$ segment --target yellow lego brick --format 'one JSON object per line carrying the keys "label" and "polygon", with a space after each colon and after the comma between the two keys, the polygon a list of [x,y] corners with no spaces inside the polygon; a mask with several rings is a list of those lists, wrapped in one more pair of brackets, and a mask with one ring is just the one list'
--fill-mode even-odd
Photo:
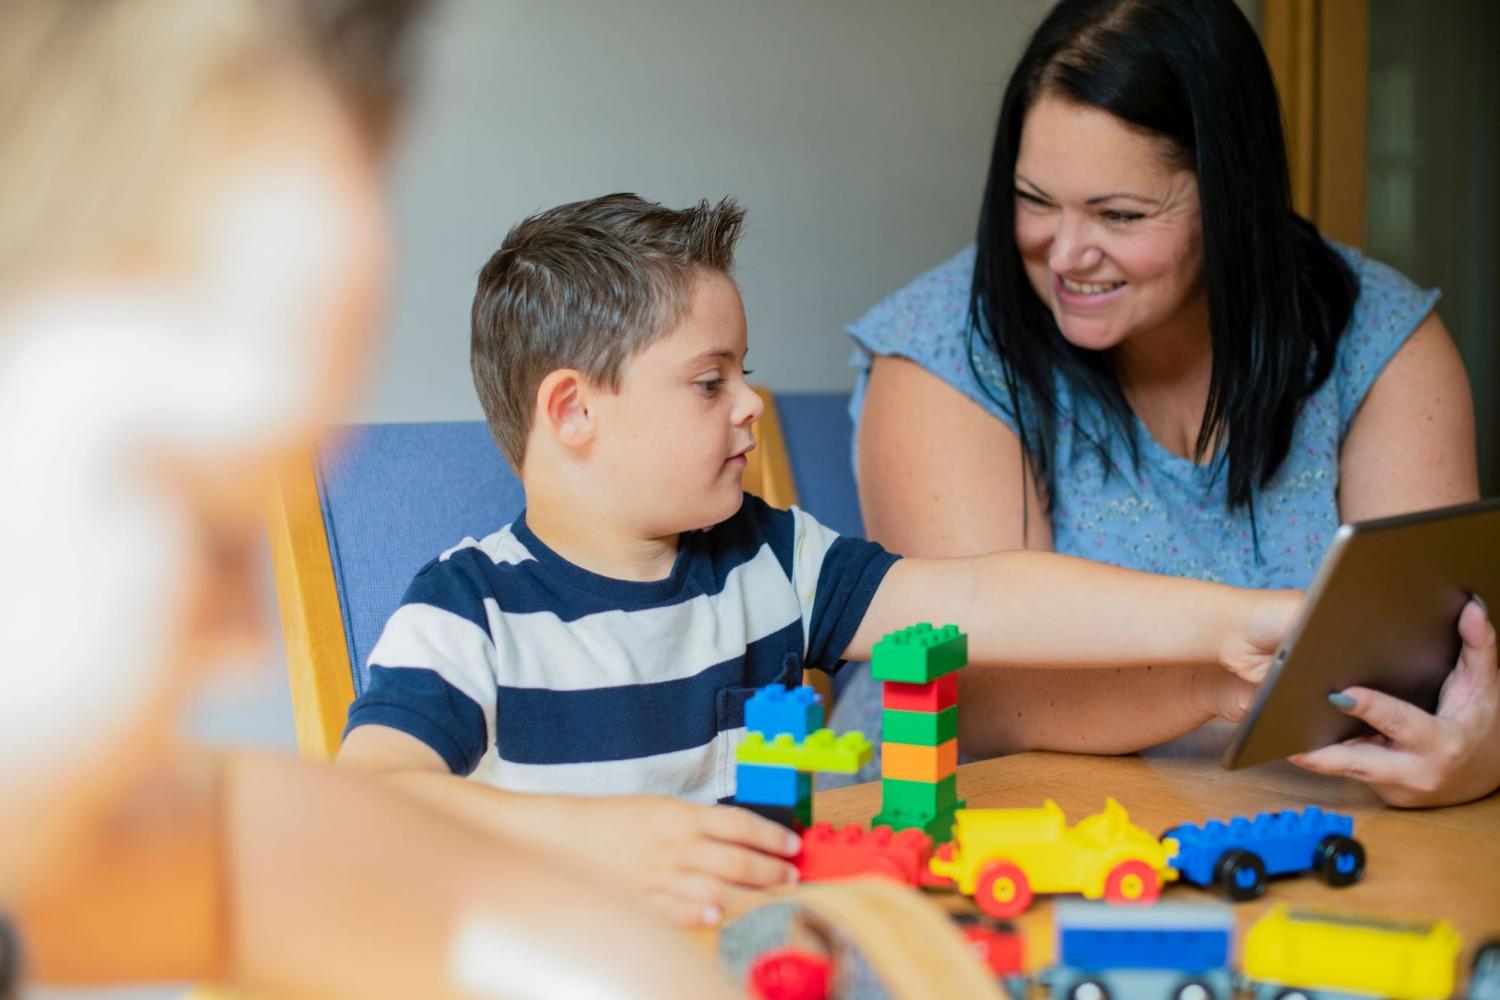
{"label": "yellow lego brick", "polygon": [[935,746],[930,746],[885,742],[882,749],[882,777],[887,778],[934,783],[955,773],[957,765],[957,739],[952,739]]}
{"label": "yellow lego brick", "polygon": [[804,741],[798,742],[788,733],[779,734],[769,743],[762,733],[748,733],[736,749],[736,762],[792,767],[800,771],[842,773],[854,773],[873,758],[873,745],[861,732],[853,731],[837,736],[827,728],[812,732]]}
{"label": "yellow lego brick", "polygon": [[1404,1000],[1450,996],[1454,991],[1456,963],[1461,946],[1459,935],[1449,922],[1406,922],[1289,909],[1285,903],[1275,905],[1251,926],[1245,938],[1242,964],[1245,975],[1255,983],[1307,989],[1346,991]]}

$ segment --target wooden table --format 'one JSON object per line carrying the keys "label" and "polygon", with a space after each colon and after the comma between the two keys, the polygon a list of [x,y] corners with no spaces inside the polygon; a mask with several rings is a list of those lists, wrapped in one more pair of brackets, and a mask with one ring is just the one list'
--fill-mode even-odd
{"label": "wooden table", "polygon": [[[1047,797],[1056,801],[1071,823],[1103,808],[1105,796],[1113,796],[1127,809],[1133,822],[1155,834],[1175,824],[1314,805],[1354,815],[1354,834],[1368,852],[1365,877],[1355,886],[1334,890],[1312,875],[1273,880],[1263,898],[1234,907],[1240,933],[1273,902],[1284,901],[1319,909],[1343,910],[1402,919],[1447,918],[1465,939],[1461,976],[1466,974],[1474,947],[1487,938],[1500,937],[1500,793],[1463,806],[1426,810],[1389,809],[1362,784],[1310,774],[1283,762],[1235,772],[1221,770],[1215,757],[1101,757],[1035,752],[963,765],[958,770],[958,791],[970,807],[1038,807]],[[852,822],[867,824],[880,806],[880,784],[876,782],[817,793],[813,818],[839,825]],[[1044,898],[1017,922],[1026,937],[1029,968],[1050,964],[1052,955],[1049,908]],[[1163,898],[1209,901],[1217,896],[1178,881],[1167,886]],[[951,907],[972,906],[959,896],[944,901]]]}

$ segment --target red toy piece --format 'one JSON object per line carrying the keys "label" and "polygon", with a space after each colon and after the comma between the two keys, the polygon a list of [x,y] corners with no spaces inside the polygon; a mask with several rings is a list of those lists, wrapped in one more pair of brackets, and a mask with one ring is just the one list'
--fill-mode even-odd
{"label": "red toy piece", "polygon": [[953,672],[927,683],[907,683],[891,681],[883,681],[882,708],[887,709],[934,713],[957,704],[958,690],[958,672]]}
{"label": "red toy piece", "polygon": [[747,986],[749,993],[758,1000],[825,1000],[829,997],[832,963],[828,957],[788,948],[768,952],[755,960],[748,973]]}
{"label": "red toy piece", "polygon": [[955,922],[968,941],[972,952],[998,977],[1013,976],[1022,974],[1024,961],[1023,940],[1012,923],[984,918],[971,914],[960,914],[954,916]]}
{"label": "red toy piece", "polygon": [[896,832],[887,826],[878,826],[868,831],[856,824],[850,824],[836,831],[829,823],[820,821],[803,832],[801,852],[793,859],[803,883],[867,875],[883,875],[915,887],[923,884],[932,850],[932,838],[919,830],[911,829]]}

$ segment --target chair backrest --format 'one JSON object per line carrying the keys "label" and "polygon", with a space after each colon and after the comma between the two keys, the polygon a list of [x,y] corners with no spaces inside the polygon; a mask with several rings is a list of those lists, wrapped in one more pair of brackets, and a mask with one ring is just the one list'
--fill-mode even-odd
{"label": "chair backrest", "polygon": [[[328,759],[338,748],[349,703],[364,688],[367,657],[418,568],[465,536],[483,537],[513,519],[523,507],[522,488],[496,449],[484,422],[363,425],[349,428],[308,460],[300,473],[282,483],[271,518],[270,533],[299,745],[303,754]],[[745,472],[746,488],[780,507],[798,503],[838,531],[859,533],[859,516],[848,452],[850,426],[843,394],[767,394],[767,409],[756,427],[758,445]]]}

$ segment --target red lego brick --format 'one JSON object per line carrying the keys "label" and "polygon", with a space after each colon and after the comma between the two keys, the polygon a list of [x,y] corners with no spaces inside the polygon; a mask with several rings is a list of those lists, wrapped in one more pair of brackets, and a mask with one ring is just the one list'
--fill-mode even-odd
{"label": "red lego brick", "polygon": [[950,673],[931,682],[919,684],[888,681],[883,684],[882,708],[920,712],[937,712],[957,704],[958,694],[958,673]]}
{"label": "red lego brick", "polygon": [[869,875],[883,875],[916,887],[927,869],[932,850],[932,838],[920,830],[912,829],[897,832],[886,826],[878,826],[868,831],[854,823],[837,830],[824,821],[810,826],[803,834],[801,852],[793,860],[802,881],[809,882]]}

